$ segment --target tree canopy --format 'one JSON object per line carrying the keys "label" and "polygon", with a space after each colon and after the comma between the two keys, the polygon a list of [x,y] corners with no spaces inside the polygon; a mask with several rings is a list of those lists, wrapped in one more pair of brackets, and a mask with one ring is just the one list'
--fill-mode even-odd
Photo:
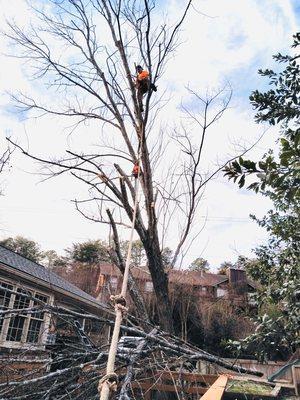
{"label": "tree canopy", "polygon": [[78,243],[73,243],[72,247],[66,250],[69,257],[70,261],[74,261],[82,263],[92,264],[96,264],[102,262],[109,262],[109,257],[107,245],[104,241],[100,240],[87,240],[89,241]]}
{"label": "tree canopy", "polygon": [[207,272],[209,269],[209,262],[205,259],[201,257],[198,257],[190,264],[189,269],[191,271],[198,271]]}
{"label": "tree canopy", "polygon": [[218,274],[223,274],[221,275],[225,274],[224,275],[226,274],[228,268],[234,267],[234,264],[230,261],[225,261],[221,263],[218,269]]}
{"label": "tree canopy", "polygon": [[[278,139],[279,147],[279,153],[277,157],[272,148],[264,155],[261,160],[257,162],[241,157],[225,167],[225,174],[228,178],[238,182],[239,187],[243,187],[246,182],[246,177],[256,175],[257,179],[248,186],[249,189],[265,193],[271,190],[275,195],[271,197],[274,202],[288,200],[299,199],[300,195],[300,168],[299,159],[300,133],[299,124],[300,112],[299,103],[300,99],[299,95],[300,89],[300,72],[298,60],[300,56],[297,52],[293,55],[283,55],[279,53],[273,56],[276,62],[286,66],[279,73],[271,69],[259,70],[260,75],[268,78],[271,89],[265,92],[261,92],[258,90],[253,91],[250,97],[251,104],[257,112],[255,118],[258,123],[266,122],[270,125],[278,125],[280,130]],[[300,33],[293,35],[294,41],[292,47],[297,51],[300,44]]]}
{"label": "tree canopy", "polygon": [[31,260],[36,262],[40,262],[42,258],[42,253],[40,247],[38,243],[32,240],[26,238],[22,236],[17,236],[15,237],[9,237],[0,241],[0,244],[13,251]]}

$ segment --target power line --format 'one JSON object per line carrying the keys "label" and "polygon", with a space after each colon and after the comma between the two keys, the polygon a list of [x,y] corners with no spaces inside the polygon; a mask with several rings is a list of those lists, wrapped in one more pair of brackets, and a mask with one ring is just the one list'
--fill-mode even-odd
{"label": "power line", "polygon": [[[15,206],[17,207],[9,206],[4,208],[0,208],[0,211],[6,211],[8,210],[16,212],[34,212],[34,213],[38,212],[40,213],[44,211],[46,213],[54,213],[57,211],[49,208],[44,210],[43,208],[29,207],[23,207]],[[203,216],[199,216],[199,218],[204,219],[208,221],[219,221],[219,220],[239,222],[251,221],[250,217],[241,217],[221,216],[209,216],[201,215]]]}
{"label": "power line", "polygon": [[249,218],[243,217],[239,217],[221,216],[209,216],[211,217],[203,216],[199,216],[199,218],[204,219],[208,221],[214,221],[219,222],[217,221],[222,221],[227,222],[225,221],[238,222],[250,222],[251,220],[249,216]]}

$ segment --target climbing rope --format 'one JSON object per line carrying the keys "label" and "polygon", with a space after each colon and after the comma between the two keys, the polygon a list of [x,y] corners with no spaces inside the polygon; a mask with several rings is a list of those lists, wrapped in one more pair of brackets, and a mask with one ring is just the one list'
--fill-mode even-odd
{"label": "climbing rope", "polygon": [[[122,320],[127,311],[126,302],[126,293],[127,289],[132,248],[138,204],[138,196],[139,184],[140,168],[138,168],[138,173],[135,179],[135,184],[134,191],[135,195],[134,204],[134,209],[131,228],[129,243],[125,267],[122,285],[121,294],[114,296],[110,296],[115,306],[115,312],[116,314],[114,327],[107,361],[106,374],[100,380],[98,386],[98,391],[100,395],[100,400],[108,400],[111,391],[117,391],[118,377],[114,370],[120,331],[120,328]],[[143,132],[142,131],[140,141],[137,165],[140,165]]]}

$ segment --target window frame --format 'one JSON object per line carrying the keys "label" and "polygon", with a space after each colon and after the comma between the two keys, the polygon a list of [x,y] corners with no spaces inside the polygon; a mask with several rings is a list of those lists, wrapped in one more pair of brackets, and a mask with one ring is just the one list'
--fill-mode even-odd
{"label": "window frame", "polygon": [[[44,348],[46,343],[51,317],[49,312],[43,312],[43,318],[41,318],[40,314],[29,314],[25,315],[25,320],[23,326],[20,340],[7,340],[11,322],[15,316],[9,314],[4,317],[0,334],[0,347],[17,348]],[[16,283],[8,280],[8,279],[0,277],[0,291],[3,284],[11,286],[14,292],[20,291],[21,292],[29,292],[33,298],[30,298],[28,308],[34,307],[35,298],[39,299],[40,296],[47,298],[47,304],[52,304],[53,300],[53,295],[46,293],[42,290],[38,290],[29,286]],[[37,342],[31,342],[27,341],[30,331],[31,321],[41,321]],[[17,293],[11,293],[8,306],[2,307],[6,309],[14,309]]]}
{"label": "window frame", "polygon": [[[11,308],[11,304],[12,300],[11,298],[11,294],[8,295],[10,296],[6,296],[7,292],[5,292],[3,299],[3,304],[0,304],[0,309],[2,310],[6,310],[10,308]],[[2,283],[6,286],[6,289],[13,290],[14,290],[14,288],[13,284],[4,281],[0,281]],[[1,340],[1,335],[2,329],[5,323],[5,318],[4,316],[2,320],[1,318],[0,329],[0,342]],[[0,286],[0,290],[5,288],[4,286]],[[8,303],[5,301],[8,300]]]}

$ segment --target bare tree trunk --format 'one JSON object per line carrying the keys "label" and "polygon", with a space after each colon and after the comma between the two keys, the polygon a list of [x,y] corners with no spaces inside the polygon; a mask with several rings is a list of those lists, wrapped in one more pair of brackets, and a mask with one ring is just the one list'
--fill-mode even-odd
{"label": "bare tree trunk", "polygon": [[162,261],[160,255],[160,248],[158,243],[153,239],[150,238],[144,242],[143,242],[147,256],[149,264],[149,270],[151,274],[153,285],[155,289],[157,305],[157,311],[161,327],[166,331],[172,333],[174,332],[172,315],[170,310],[172,310],[170,301],[169,297],[168,284],[168,278],[163,266]]}
{"label": "bare tree trunk", "polygon": [[[147,329],[148,325],[150,322],[147,309],[143,298],[132,275],[129,270],[128,283],[128,288],[130,296],[136,307],[136,311],[139,318],[140,318],[140,322],[143,327]],[[125,268],[125,263],[121,251],[120,247],[120,243],[116,226],[115,222],[111,213],[109,209],[107,209],[107,214],[109,218],[112,228],[113,234],[114,248],[110,247],[110,254],[111,258],[114,263],[119,269],[122,274],[124,274]]]}

